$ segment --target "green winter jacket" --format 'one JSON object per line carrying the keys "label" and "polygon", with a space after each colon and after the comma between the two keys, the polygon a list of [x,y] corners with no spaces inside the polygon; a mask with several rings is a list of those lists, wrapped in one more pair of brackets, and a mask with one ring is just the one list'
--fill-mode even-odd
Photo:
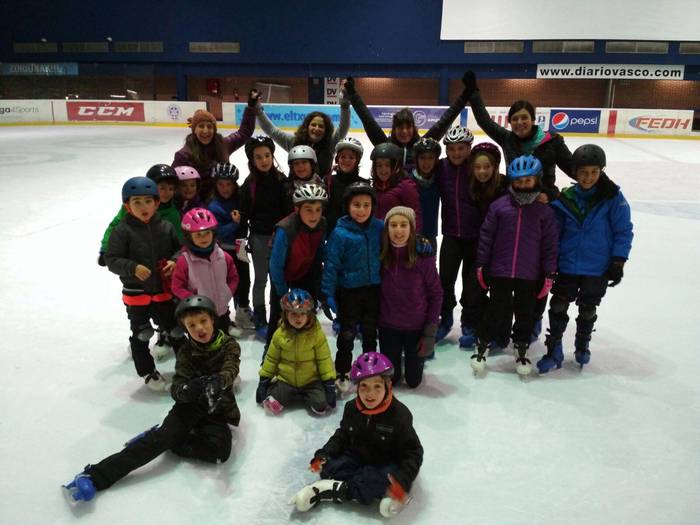
{"label": "green winter jacket", "polygon": [[294,330],[284,325],[275,331],[259,374],[264,378],[271,378],[275,377],[294,387],[300,388],[316,381],[335,380],[336,374],[327,339],[317,318],[310,328],[299,331]]}
{"label": "green winter jacket", "polygon": [[[219,374],[221,378],[223,391],[221,400],[213,413],[224,415],[230,424],[237,426],[240,420],[240,413],[233,390],[233,383],[239,372],[241,351],[238,343],[231,337],[219,330],[213,341],[207,344],[201,344],[189,338],[178,353],[176,359],[175,370],[171,390],[173,398],[178,402],[185,402],[177,396],[181,391],[181,387],[191,380],[198,377]],[[195,403],[207,403],[205,398],[200,397]]]}
{"label": "green winter jacket", "polygon": [[[183,236],[181,228],[181,217],[172,200],[167,203],[160,204],[157,210],[157,214],[163,219],[173,225],[178,238],[182,243],[183,239]],[[126,208],[122,206],[117,214],[110,223],[106,229],[102,238],[100,251],[103,253],[106,252],[110,236],[115,227],[120,223],[127,214]]]}

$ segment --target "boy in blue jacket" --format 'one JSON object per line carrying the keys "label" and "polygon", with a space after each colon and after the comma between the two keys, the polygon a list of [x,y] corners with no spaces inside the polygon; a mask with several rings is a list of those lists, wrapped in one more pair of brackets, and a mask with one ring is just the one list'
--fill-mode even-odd
{"label": "boy in blue jacket", "polygon": [[619,188],[603,172],[606,162],[605,152],[597,145],[589,144],[577,148],[573,155],[573,165],[577,183],[561,192],[560,199],[552,203],[560,226],[560,242],[558,268],[559,273],[553,286],[549,312],[549,331],[545,343],[548,352],[537,364],[540,373],[546,373],[554,368],[559,369],[563,360],[562,337],[569,319],[567,312],[570,303],[576,301],[579,311],[575,340],[575,360],[582,367],[590,361],[589,345],[594,324],[597,319],[596,310],[608,287],[619,284],[623,276],[623,268],[631,249],[633,230],[629,205]]}
{"label": "boy in blue jacket", "polygon": [[380,251],[383,222],[372,216],[377,204],[374,191],[368,184],[357,182],[347,186],[344,195],[344,210],[348,213],[340,218],[329,238],[326,248],[321,286],[321,291],[325,305],[339,318],[340,332],[337,338],[337,351],[335,363],[338,389],[342,394],[350,389],[349,373],[351,368],[353,346],[358,324],[361,324],[363,352],[376,351],[377,339],[377,324],[379,315]]}

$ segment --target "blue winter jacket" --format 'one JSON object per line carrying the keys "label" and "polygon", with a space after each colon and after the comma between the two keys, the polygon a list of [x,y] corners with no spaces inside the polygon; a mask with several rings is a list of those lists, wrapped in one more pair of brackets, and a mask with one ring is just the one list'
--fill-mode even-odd
{"label": "blue winter jacket", "polygon": [[230,199],[222,199],[218,197],[213,198],[209,203],[207,207],[213,213],[219,224],[216,234],[217,239],[224,249],[230,250],[235,247],[235,240],[239,238],[245,238],[247,234],[245,224],[234,222],[231,216],[231,212],[235,209],[239,209],[239,200],[237,196]]}
{"label": "blue winter jacket", "polygon": [[381,282],[380,275],[380,262],[379,257],[381,245],[381,233],[383,229],[383,221],[371,217],[369,224],[365,226],[359,225],[347,215],[340,218],[330,236],[325,249],[324,267],[321,285],[322,294],[326,297],[335,297],[336,288],[356,288],[372,285],[377,285]]}
{"label": "blue winter jacket", "polygon": [[438,220],[440,201],[440,189],[436,181],[435,177],[429,180],[422,179],[414,169],[410,175],[416,184],[418,190],[422,215],[422,231],[418,232],[433,242],[435,241],[438,233]]}
{"label": "blue winter jacket", "polygon": [[633,227],[629,205],[621,191],[603,174],[596,187],[595,195],[586,195],[577,184],[565,189],[558,200],[552,203],[560,229],[560,244],[558,264],[558,271],[563,274],[600,276],[606,272],[614,256],[627,260],[630,252],[633,235]]}

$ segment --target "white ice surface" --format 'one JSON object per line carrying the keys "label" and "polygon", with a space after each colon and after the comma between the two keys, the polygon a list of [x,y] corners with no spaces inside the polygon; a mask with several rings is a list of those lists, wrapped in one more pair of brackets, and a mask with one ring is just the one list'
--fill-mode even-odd
{"label": "white ice surface", "polygon": [[[307,468],[311,455],[332,434],[343,410],[325,418],[313,418],[302,409],[290,409],[278,420],[267,416],[253,401],[262,344],[248,336],[241,340],[243,389],[237,398],[243,415],[230,460],[219,467],[181,460],[167,453],[75,511],[68,508],[59,488],[86,465],[119,450],[127,439],[162,420],[172,403],[168,396],[150,393],[136,375],[127,348],[128,327],[117,277],[95,263],[102,231],[118,209],[122,182],[159,162],[170,162],[185,138],[185,129],[99,126],[0,128],[0,268],[2,344],[0,442],[0,521],[3,525],[62,523],[324,523],[382,522],[376,507],[324,505],[301,516],[285,503],[300,487],[316,478]],[[622,285],[609,291],[600,309],[590,365],[580,372],[572,361],[572,321],[565,339],[566,366],[547,376],[518,379],[510,352],[488,359],[489,373],[483,378],[472,377],[468,353],[457,349],[458,325],[428,365],[423,385],[413,392],[399,387],[396,395],[413,411],[415,426],[425,448],[425,460],[413,490],[414,501],[396,521],[406,523],[591,524],[700,524],[700,317],[697,300],[700,289],[700,142],[675,140],[623,140],[595,139],[607,150],[610,176],[621,185],[632,206],[636,238]],[[544,351],[541,340],[530,349],[534,363]],[[571,149],[592,139],[566,138]],[[232,160],[246,172],[242,150]],[[175,360],[171,359],[159,367],[169,376]]]}

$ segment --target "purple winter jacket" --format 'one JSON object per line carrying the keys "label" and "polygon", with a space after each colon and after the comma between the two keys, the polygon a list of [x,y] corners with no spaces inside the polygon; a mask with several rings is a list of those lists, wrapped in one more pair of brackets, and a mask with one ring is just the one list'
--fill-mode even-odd
{"label": "purple winter jacket", "polygon": [[434,256],[424,257],[419,255],[414,266],[410,268],[405,268],[404,263],[407,248],[393,248],[395,261],[390,268],[381,267],[380,304],[379,326],[399,330],[423,330],[426,325],[437,324],[442,304],[443,293],[436,267],[436,260]]}
{"label": "purple winter jacket", "polygon": [[469,189],[470,165],[466,161],[459,166],[452,165],[446,157],[439,162],[436,177],[440,192],[441,204],[442,234],[472,240],[478,238],[482,215],[478,207],[470,196]]}
{"label": "purple winter jacket", "polygon": [[374,217],[383,220],[389,210],[396,206],[405,206],[413,209],[416,215],[416,231],[422,231],[422,214],[417,186],[413,180],[407,176],[403,176],[399,182],[386,190],[380,191],[375,184],[375,189],[377,201],[377,208],[374,213]]}
{"label": "purple winter jacket", "polygon": [[519,205],[509,192],[493,202],[481,227],[476,264],[484,268],[484,273],[490,276],[535,280],[548,273],[554,273],[557,268],[558,246],[558,228],[553,210],[549,206],[536,201],[524,206]]}

